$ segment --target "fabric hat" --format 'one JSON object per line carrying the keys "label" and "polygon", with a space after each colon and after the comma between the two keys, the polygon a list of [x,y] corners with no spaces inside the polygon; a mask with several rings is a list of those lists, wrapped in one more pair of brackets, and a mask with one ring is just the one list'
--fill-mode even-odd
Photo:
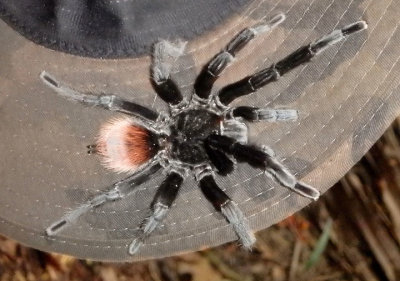
{"label": "fabric hat", "polygon": [[[80,105],[63,99],[39,78],[44,70],[66,85],[80,92],[112,93],[157,111],[167,111],[167,105],[156,96],[149,79],[151,46],[162,38],[170,41],[187,40],[186,50],[176,61],[170,73],[185,95],[191,95],[196,77],[204,65],[244,28],[268,21],[280,12],[286,14],[286,20],[268,32],[259,35],[244,48],[216,82],[214,88],[218,89],[270,65],[302,46],[351,23],[363,20],[368,23],[368,29],[342,40],[308,63],[295,69],[253,94],[235,100],[234,105],[298,109],[299,119],[291,122],[260,122],[249,124],[249,142],[259,145],[267,145],[273,149],[280,161],[302,181],[315,187],[323,193],[342,177],[374,143],[398,114],[400,105],[399,91],[400,75],[399,23],[400,3],[395,1],[351,0],[253,0],[128,1],[15,1],[0,0],[0,103],[0,176],[0,233],[34,248],[102,261],[130,261],[163,257],[214,246],[237,239],[235,232],[225,219],[203,196],[195,180],[189,177],[185,180],[178,197],[161,227],[148,238],[137,255],[129,255],[127,249],[140,224],[147,215],[156,189],[166,175],[160,172],[155,174],[132,195],[90,210],[61,232],[50,237],[44,233],[47,227],[126,176],[106,169],[96,156],[86,154],[86,146],[93,143],[102,124],[115,117],[117,113]],[[237,204],[243,212],[252,230],[257,231],[278,222],[312,202],[282,186],[259,170],[239,162],[233,173],[226,177],[218,176],[217,183]]]}

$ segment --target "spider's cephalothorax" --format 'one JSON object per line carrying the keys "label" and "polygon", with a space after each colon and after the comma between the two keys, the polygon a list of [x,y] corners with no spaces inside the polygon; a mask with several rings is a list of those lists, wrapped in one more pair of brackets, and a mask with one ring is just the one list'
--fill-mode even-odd
{"label": "spider's cephalothorax", "polygon": [[305,46],[298,49],[278,62],[217,91],[212,91],[213,85],[221,73],[233,60],[237,53],[256,36],[269,31],[281,23],[285,17],[282,13],[269,20],[243,30],[232,39],[223,50],[211,59],[203,68],[194,83],[194,94],[185,99],[170,75],[172,64],[184,51],[185,42],[173,43],[164,40],[155,44],[151,69],[151,82],[158,96],[169,105],[169,114],[162,114],[114,95],[99,95],[80,93],[62,84],[45,72],[41,74],[42,80],[60,95],[70,100],[85,104],[123,113],[129,116],[112,120],[101,128],[96,144],[88,146],[89,152],[101,155],[105,165],[117,172],[126,172],[130,174],[127,178],[115,183],[106,191],[96,196],[49,226],[45,233],[50,236],[55,235],[91,209],[124,197],[134,192],[135,188],[161,169],[165,171],[166,177],[157,190],[150,206],[151,215],[143,220],[137,235],[128,247],[129,254],[135,254],[145,242],[146,238],[156,229],[166,215],[177,195],[184,178],[190,175],[194,177],[204,195],[232,226],[244,247],[251,247],[255,239],[246,219],[234,201],[220,189],[214,179],[215,173],[225,176],[233,172],[237,162],[244,162],[255,168],[263,170],[283,186],[305,197],[316,200],[320,194],[318,190],[297,180],[291,172],[280,162],[271,149],[265,146],[259,147],[248,143],[247,127],[246,123],[261,121],[284,121],[297,119],[297,111],[290,109],[279,110],[244,106],[232,107],[229,104],[238,97],[253,93],[269,83],[276,81],[284,74],[300,65],[308,62],[327,48],[342,40],[347,36],[366,28],[366,23],[362,21],[351,24]]}
{"label": "spider's cephalothorax", "polygon": [[168,139],[171,144],[170,149],[170,154],[172,158],[189,164],[200,164],[208,160],[204,145],[205,139],[211,134],[219,131],[221,117],[213,112],[208,110],[198,108],[200,109],[192,109],[186,110],[173,117],[173,123],[170,128],[171,130],[171,134]]}

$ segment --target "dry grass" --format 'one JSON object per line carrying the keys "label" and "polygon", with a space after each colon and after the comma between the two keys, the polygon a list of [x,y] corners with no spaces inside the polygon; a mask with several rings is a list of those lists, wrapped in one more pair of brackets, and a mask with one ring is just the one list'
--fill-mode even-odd
{"label": "dry grass", "polygon": [[315,281],[334,280],[387,280],[391,281],[400,280],[400,119],[398,119],[386,133],[357,165],[334,187],[318,201],[300,213],[264,231],[259,232],[257,245],[251,253],[243,251],[234,244],[229,244],[210,250],[160,260],[130,264],[113,264],[84,261],[65,256],[49,254],[23,247],[8,239],[0,238],[0,281],[7,280],[23,281],[28,280],[69,280],[140,281],[144,280],[165,281],[205,281],[230,280],[234,281],[283,280],[311,280]]}

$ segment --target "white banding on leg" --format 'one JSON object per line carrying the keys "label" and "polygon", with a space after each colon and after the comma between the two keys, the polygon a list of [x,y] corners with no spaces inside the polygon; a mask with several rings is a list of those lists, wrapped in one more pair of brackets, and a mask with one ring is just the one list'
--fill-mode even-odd
{"label": "white banding on leg", "polygon": [[285,109],[276,109],[278,110],[272,109],[265,109],[261,108],[256,110],[256,113],[259,119],[255,121],[266,121],[270,122],[285,121],[294,121],[298,119],[298,112],[297,110]]}
{"label": "white banding on leg", "polygon": [[318,190],[313,187],[302,182],[297,181],[294,175],[279,162],[275,157],[268,153],[263,150],[269,157],[269,161],[268,166],[272,167],[266,169],[266,173],[274,177],[281,185],[286,187],[307,198],[315,200],[319,199],[320,193]]}
{"label": "white banding on leg", "polygon": [[91,209],[99,206],[109,201],[113,201],[119,199],[123,197],[117,187],[110,191],[103,194],[100,194],[88,202],[69,212],[61,219],[55,222],[45,230],[46,235],[53,236],[69,225],[77,221],[78,218],[85,213],[86,213]]}
{"label": "white banding on leg", "polygon": [[219,75],[226,67],[226,66],[230,64],[234,59],[233,55],[226,51],[222,51],[222,52],[218,54],[215,58],[211,60],[208,66],[209,71],[208,71],[210,75],[214,76],[214,77]]}
{"label": "white banding on leg", "polygon": [[226,218],[232,226],[240,241],[243,246],[247,249],[251,249],[252,245],[255,243],[256,239],[248,224],[247,220],[244,216],[242,212],[234,201],[229,200],[221,205],[221,212]]}
{"label": "white banding on leg", "polygon": [[220,134],[234,139],[238,142],[244,144],[248,143],[248,129],[246,125],[238,120],[234,119],[228,119],[220,123]]}
{"label": "white banding on leg", "polygon": [[99,96],[95,95],[89,95],[83,94],[68,87],[64,85],[58,81],[44,70],[40,75],[40,77],[44,83],[52,89],[58,94],[63,97],[71,101],[81,102],[82,103],[86,103],[90,105],[99,105],[100,103]]}
{"label": "white banding on leg", "polygon": [[181,41],[174,43],[164,40],[157,42],[154,46],[153,55],[152,70],[152,74],[153,78],[156,83],[161,83],[169,78],[172,66],[172,65],[184,52],[187,42]]}
{"label": "white banding on leg", "polygon": [[68,100],[81,103],[88,106],[101,106],[110,110],[114,110],[119,109],[115,105],[115,100],[118,99],[115,95],[98,95],[88,94],[82,93],[62,84],[57,80],[45,71],[41,72],[40,77],[45,84],[52,89],[59,95],[63,97]]}
{"label": "white banding on leg", "polygon": [[142,233],[141,233],[140,237],[137,238],[133,240],[129,246],[128,251],[129,254],[132,255],[136,254],[144,243],[145,239],[155,230],[165,217],[167,214],[169,210],[168,206],[165,205],[159,202],[155,204],[154,204],[152,213],[149,217],[145,219],[144,223],[141,228]]}
{"label": "white banding on leg", "polygon": [[254,26],[250,28],[254,33],[255,34],[257,34],[267,32],[271,30],[283,22],[286,18],[285,14],[281,13],[275,16],[270,20],[269,21],[257,24]]}

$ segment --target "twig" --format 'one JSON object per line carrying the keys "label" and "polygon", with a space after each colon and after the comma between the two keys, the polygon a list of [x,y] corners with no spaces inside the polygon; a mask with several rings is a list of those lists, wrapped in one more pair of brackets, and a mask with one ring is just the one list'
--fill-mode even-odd
{"label": "twig", "polygon": [[226,278],[236,281],[253,281],[253,278],[250,276],[243,276],[236,272],[230,268],[216,255],[211,251],[205,251],[204,254],[208,259],[212,265],[216,267]]}
{"label": "twig", "polygon": [[299,239],[298,239],[295,244],[290,267],[289,276],[289,281],[293,281],[297,279],[295,279],[298,267],[299,261],[300,256],[303,245],[302,241]]}

